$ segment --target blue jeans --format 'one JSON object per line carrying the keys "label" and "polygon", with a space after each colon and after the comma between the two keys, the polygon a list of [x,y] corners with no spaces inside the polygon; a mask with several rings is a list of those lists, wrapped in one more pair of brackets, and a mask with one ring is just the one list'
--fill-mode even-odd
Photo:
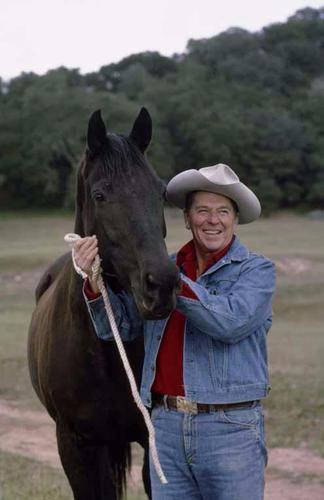
{"label": "blue jeans", "polygon": [[264,493],[264,471],[267,460],[267,455],[264,436],[264,427],[262,407],[259,403],[253,407],[249,408],[195,414],[166,409],[162,406],[156,406],[152,412],[152,421],[155,429],[158,452],[163,471],[168,481],[166,485],[161,484],[152,464],[150,466],[153,500],[178,500],[182,498],[188,500],[262,500]]}

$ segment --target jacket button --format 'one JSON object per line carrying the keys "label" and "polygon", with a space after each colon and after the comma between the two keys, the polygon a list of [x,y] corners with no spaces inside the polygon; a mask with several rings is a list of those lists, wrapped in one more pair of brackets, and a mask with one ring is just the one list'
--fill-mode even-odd
{"label": "jacket button", "polygon": [[157,340],[160,340],[161,339],[161,335],[158,335],[157,338]]}
{"label": "jacket button", "polygon": [[153,365],[151,365],[151,370],[154,371],[155,371],[155,366]]}

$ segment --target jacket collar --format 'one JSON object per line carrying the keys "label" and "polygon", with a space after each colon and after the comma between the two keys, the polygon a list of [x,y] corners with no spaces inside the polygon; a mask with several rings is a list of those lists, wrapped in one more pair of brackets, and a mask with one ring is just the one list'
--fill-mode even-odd
{"label": "jacket collar", "polygon": [[[235,261],[240,262],[248,258],[249,254],[249,251],[247,247],[241,243],[237,235],[235,235],[235,238],[229,250],[225,256],[221,260],[217,262],[206,270],[201,276],[204,276],[208,274],[225,265]],[[176,261],[177,254],[175,253],[171,255],[172,261]]]}
{"label": "jacket collar", "polygon": [[235,239],[229,250],[225,256],[225,260],[229,259],[233,261],[242,261],[248,258],[249,255],[249,251],[247,247],[241,243],[237,235],[235,235]]}
{"label": "jacket collar", "polygon": [[229,250],[225,256],[221,260],[217,262],[206,270],[201,276],[205,276],[230,263],[235,261],[240,262],[248,258],[249,254],[249,250],[240,242],[239,238],[235,234],[235,238]]}

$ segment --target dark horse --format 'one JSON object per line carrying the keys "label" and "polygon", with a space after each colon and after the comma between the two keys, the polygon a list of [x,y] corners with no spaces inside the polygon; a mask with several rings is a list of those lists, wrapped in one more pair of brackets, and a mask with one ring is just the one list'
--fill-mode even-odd
{"label": "dark horse", "polygon": [[[146,492],[150,496],[147,460],[147,434],[142,417],[136,407],[114,342],[102,342],[96,336],[89,318],[82,292],[82,279],[74,271],[70,253],[58,259],[44,274],[36,290],[37,303],[30,326],[28,351],[31,379],[37,395],[55,421],[59,454],[76,500],[103,500],[120,498],[125,484],[126,470],[130,463],[130,443],[136,441],[145,448],[143,475]],[[178,275],[177,269],[169,260],[164,240],[165,226],[163,215],[164,186],[148,165],[143,154],[151,139],[152,127],[150,114],[142,107],[129,136],[107,134],[99,110],[89,120],[86,151],[79,167],[76,204],[75,232],[82,236],[97,234],[105,279],[117,293],[122,289],[132,294],[141,315],[144,319],[165,318],[174,307]],[[143,356],[143,344],[140,338],[125,345],[136,379],[140,384]]]}

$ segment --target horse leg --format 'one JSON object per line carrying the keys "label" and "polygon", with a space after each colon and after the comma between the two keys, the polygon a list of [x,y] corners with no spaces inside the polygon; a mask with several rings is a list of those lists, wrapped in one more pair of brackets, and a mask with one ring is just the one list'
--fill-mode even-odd
{"label": "horse leg", "polygon": [[142,472],[142,478],[144,486],[144,489],[147,496],[150,500],[152,499],[151,486],[150,476],[149,459],[149,449],[147,444],[144,448],[144,454]]}
{"label": "horse leg", "polygon": [[59,453],[63,467],[72,489],[75,500],[117,500],[121,498],[121,486],[116,484],[113,476],[111,458],[107,446],[88,442],[78,437],[70,431],[68,427],[62,424],[57,424],[56,430]]}

